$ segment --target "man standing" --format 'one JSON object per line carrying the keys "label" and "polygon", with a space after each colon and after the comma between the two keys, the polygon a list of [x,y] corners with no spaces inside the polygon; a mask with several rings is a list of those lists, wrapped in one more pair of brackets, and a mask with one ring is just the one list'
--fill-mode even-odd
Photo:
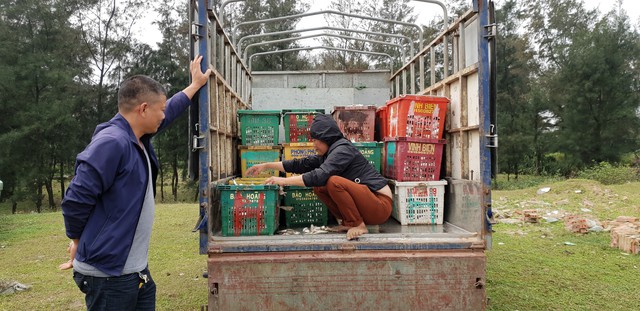
{"label": "man standing", "polygon": [[155,207],[154,201],[155,185],[159,164],[151,144],[151,137],[175,120],[191,103],[191,98],[208,80],[212,70],[200,71],[201,56],[190,63],[191,84],[167,101],[166,91],[156,80],[140,75],[131,77],[122,82],[118,94],[118,113],[109,121],[97,126],[90,143],[76,158],[75,175],[66,192],[62,207],[67,236],[72,240],[71,255],[75,253],[73,279],[84,294],[88,310],[155,310],[156,287],[148,268],[148,252]]}

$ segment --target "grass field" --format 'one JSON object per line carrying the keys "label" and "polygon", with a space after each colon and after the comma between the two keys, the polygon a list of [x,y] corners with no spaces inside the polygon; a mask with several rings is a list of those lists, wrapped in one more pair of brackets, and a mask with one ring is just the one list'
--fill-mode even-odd
{"label": "grass field", "polygon": [[[578,235],[566,231],[561,221],[554,223],[528,224],[495,224],[493,238],[493,249],[487,252],[487,295],[490,300],[489,310],[638,310],[637,300],[640,281],[640,256],[624,254],[609,247],[610,238],[607,232]],[[67,260],[66,247],[68,241],[64,234],[64,226],[60,212],[37,214],[0,215],[0,280],[15,281],[33,286],[27,291],[0,297],[0,310],[84,310],[83,297],[71,279],[71,271],[57,271],[57,265]],[[198,235],[191,232],[197,216],[197,204],[158,204],[150,254],[150,268],[158,287],[157,310],[197,310],[207,302],[207,282],[201,276],[206,267],[206,257],[198,254]],[[555,210],[568,213],[585,213],[580,210],[588,207],[592,216],[602,220],[612,219],[619,215],[640,216],[640,183],[606,186],[587,180],[570,180],[566,181],[538,182],[536,186],[518,190],[493,191],[493,207],[499,215],[524,209],[537,209],[541,214]],[[552,189],[546,194],[537,194],[538,187],[547,186]],[[576,246],[564,245],[569,241]]]}
{"label": "grass field", "polygon": [[[0,296],[0,310],[85,310],[83,296],[72,280],[70,270],[61,271],[56,267],[68,259],[66,248],[68,241],[65,235],[63,220],[60,212],[37,214],[0,215],[0,280],[11,281],[32,285],[30,290],[7,296]],[[159,204],[157,209],[149,256],[151,274],[158,286],[157,297],[157,310],[199,310],[201,305],[207,304],[207,282],[201,275],[206,269],[206,256],[198,255],[198,234],[191,232],[198,215],[197,204]]]}

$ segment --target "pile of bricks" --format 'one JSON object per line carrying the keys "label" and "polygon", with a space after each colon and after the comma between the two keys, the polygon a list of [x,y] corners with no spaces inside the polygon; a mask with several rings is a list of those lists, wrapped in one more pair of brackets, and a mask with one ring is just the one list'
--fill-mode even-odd
{"label": "pile of bricks", "polygon": [[528,209],[522,211],[523,219],[522,217],[523,222],[532,223],[539,223],[541,216],[538,215],[538,211],[534,209]]}
{"label": "pile of bricks", "polygon": [[637,217],[623,216],[619,216],[616,220],[608,223],[607,227],[611,229],[611,247],[616,248],[628,253],[635,254],[640,254],[640,222]]}
{"label": "pile of bricks", "polygon": [[586,218],[579,216],[574,215],[570,215],[565,217],[564,222],[565,220],[565,229],[571,232],[584,234],[588,233],[590,226],[589,227],[589,222]]}

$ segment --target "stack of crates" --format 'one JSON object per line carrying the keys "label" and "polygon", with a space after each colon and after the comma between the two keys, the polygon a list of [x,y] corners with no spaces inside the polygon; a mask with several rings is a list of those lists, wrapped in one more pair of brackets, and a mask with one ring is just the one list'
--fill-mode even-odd
{"label": "stack of crates", "polygon": [[[238,115],[240,124],[242,144],[238,148],[240,151],[241,169],[242,177],[248,177],[247,170],[254,165],[262,163],[279,161],[282,147],[278,145],[280,121],[281,112],[278,110],[268,110],[264,111],[250,110],[239,110]],[[277,176],[278,172],[274,170],[268,170],[263,172],[258,176],[252,177],[264,177]]]}
{"label": "stack of crates", "polygon": [[[314,192],[312,187],[286,186],[284,190],[283,206],[287,207],[284,213],[287,228],[293,228],[314,225],[319,226],[323,226],[327,224],[328,214],[328,209],[318,198]],[[325,114],[325,109],[297,109],[293,110],[283,110],[283,123],[285,135],[284,134],[285,143],[282,144],[283,150],[282,160],[289,160],[308,157],[316,154],[310,133],[310,128],[314,118],[318,114]],[[285,177],[289,177],[297,175],[292,173],[287,173]]]}
{"label": "stack of crates", "polygon": [[394,205],[391,215],[403,225],[412,224],[442,224],[444,204],[443,200],[446,181],[439,181],[444,147],[446,142],[443,138],[446,113],[449,100],[444,97],[417,95],[401,95],[387,102],[385,106],[377,110],[378,119],[383,123],[379,128],[381,137],[384,137],[383,158],[383,175],[390,179],[394,196]]}
{"label": "stack of crates", "polygon": [[346,139],[350,140],[353,144],[377,171],[381,173],[382,165],[382,142],[376,141],[376,130],[381,122],[376,122],[377,119],[376,106],[369,106],[357,105],[355,106],[335,106],[332,115]]}
{"label": "stack of crates", "polygon": [[271,110],[267,111],[245,110],[239,110],[238,115],[240,126],[242,144],[238,146],[241,162],[241,174],[244,180],[233,180],[233,184],[227,185],[218,185],[217,188],[220,192],[222,236],[273,235],[279,226],[279,208],[280,204],[279,187],[274,185],[264,185],[264,179],[271,176],[277,176],[278,172],[274,170],[267,170],[256,176],[248,176],[247,170],[256,164],[279,161],[282,147],[278,143],[281,111]]}

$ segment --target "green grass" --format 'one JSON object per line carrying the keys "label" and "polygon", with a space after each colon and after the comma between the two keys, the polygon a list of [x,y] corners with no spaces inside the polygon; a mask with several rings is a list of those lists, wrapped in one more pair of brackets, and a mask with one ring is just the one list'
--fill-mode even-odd
{"label": "green grass", "polygon": [[[71,278],[71,270],[61,271],[56,267],[68,259],[66,248],[68,241],[65,235],[62,216],[60,212],[37,214],[0,215],[0,280],[15,281],[33,286],[30,290],[7,296],[0,296],[0,310],[85,310],[83,296]],[[198,210],[197,204],[158,204],[156,212],[156,216],[149,257],[151,273],[157,285],[157,310],[199,310],[200,306],[207,303],[207,282],[201,275],[206,269],[206,256],[198,255],[198,234],[190,232],[197,220]]]}
{"label": "green grass", "polygon": [[[610,237],[609,232],[593,233],[582,235],[566,231],[563,222],[548,223],[544,222],[540,224],[498,224],[494,226],[493,249],[487,252],[487,294],[490,299],[490,310],[637,310],[637,292],[640,281],[640,256],[624,254],[619,250],[609,247]],[[601,221],[612,220],[621,215],[640,217],[640,182],[605,186],[596,181],[574,179],[560,182],[542,182],[538,186],[512,191],[492,191],[493,205],[496,214],[525,209],[536,209],[542,215],[552,211],[589,216]],[[537,190],[542,187],[551,187],[548,193],[538,194]],[[574,242],[577,246],[568,246],[563,242]],[[585,207],[591,212],[583,212]]]}
{"label": "green grass", "polygon": [[[608,233],[596,233],[577,235],[566,231],[562,222],[542,224],[498,224],[494,226],[493,249],[487,252],[487,295],[490,299],[489,310],[637,310],[637,292],[640,281],[640,255],[624,255],[617,249],[609,248],[610,238]],[[66,247],[68,241],[64,234],[64,226],[60,212],[37,214],[0,215],[0,280],[13,280],[34,286],[28,291],[0,297],[0,310],[84,310],[83,296],[72,281],[70,271],[59,271],[56,266],[67,260]],[[157,310],[197,310],[207,302],[207,281],[201,278],[206,266],[206,256],[198,255],[198,234],[190,232],[197,218],[197,204],[158,204],[150,254],[150,269],[158,286]],[[541,214],[555,210],[571,213],[584,213],[579,209],[589,206],[590,214],[601,220],[609,220],[621,215],[640,216],[640,183],[605,186],[597,182],[586,180],[552,181],[542,181],[534,187],[507,191],[493,191],[493,205],[497,212],[508,210],[538,209]],[[548,186],[552,189],[547,194],[536,194],[537,189]],[[566,246],[563,242],[572,242],[577,246]]]}

